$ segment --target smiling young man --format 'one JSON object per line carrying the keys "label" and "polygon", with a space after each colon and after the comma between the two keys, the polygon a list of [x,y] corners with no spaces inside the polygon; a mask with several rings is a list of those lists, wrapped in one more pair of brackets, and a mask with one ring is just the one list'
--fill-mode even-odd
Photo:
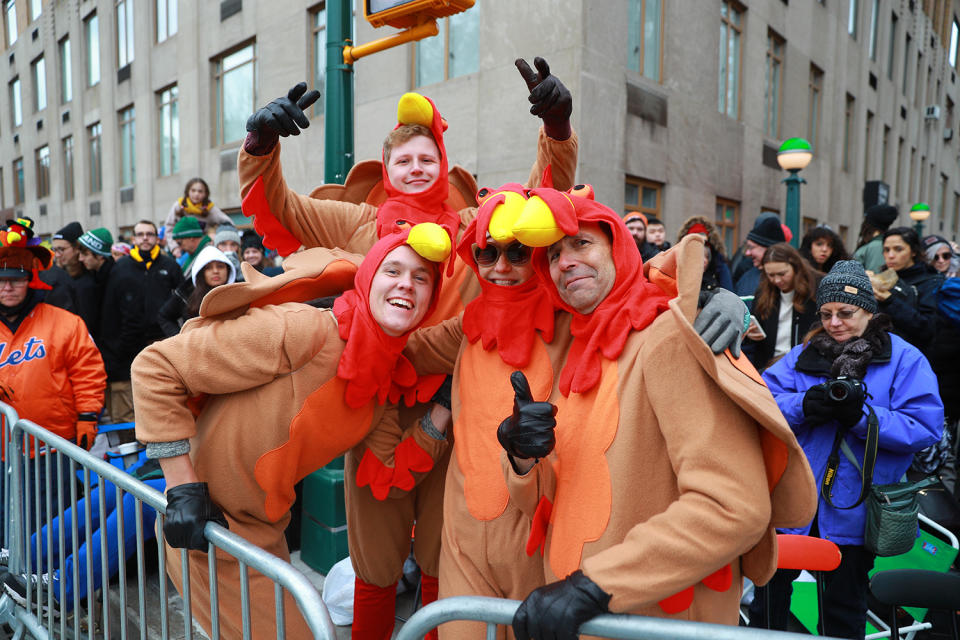
{"label": "smiling young man", "polygon": [[[574,196],[559,198],[537,189],[549,206],[556,232],[545,240],[526,233],[532,228],[550,228],[543,220],[533,226],[522,216],[514,227],[520,240],[548,247],[534,251],[533,267],[558,306],[570,312],[572,340],[549,400],[556,405],[556,426],[551,425],[552,404],[531,401],[545,397],[516,391],[520,409],[500,425],[500,439],[513,464],[505,466],[511,499],[542,529],[545,586],[526,596],[512,623],[517,638],[552,638],[574,633],[584,621],[607,611],[736,624],[742,574],[764,583],[776,565],[775,526],[807,521],[815,508],[816,494],[810,471],[789,428],[750,365],[727,354],[714,356],[693,329],[702,272],[702,238],[695,233],[648,264],[646,272],[658,285],[644,278],[635,244],[618,215],[597,202]],[[556,445],[551,454],[523,459],[518,444],[530,439],[533,432],[555,432]],[[697,402],[678,402],[677,388]]]}
{"label": "smiling young man", "polygon": [[[188,321],[178,336],[150,345],[133,364],[138,439],[148,444],[147,456],[159,458],[167,483],[168,511],[164,529],[171,577],[180,588],[179,547],[197,550],[190,553],[191,591],[196,619],[209,631],[209,578],[203,533],[206,521],[227,522],[231,530],[282,559],[290,557],[284,536],[298,481],[363,440],[372,429],[394,428],[397,409],[389,404],[418,391],[420,380],[401,352],[409,335],[432,310],[440,290],[440,267],[416,251],[410,237],[419,227],[393,234],[377,242],[357,269],[358,255],[322,249],[303,252],[286,260],[284,273],[270,278],[246,266],[247,283],[213,289],[205,298],[201,317]],[[236,563],[218,556],[219,587],[220,606],[220,630],[223,637],[240,638],[242,630]],[[272,582],[256,574],[251,579],[253,637],[276,636]],[[307,291],[317,298],[342,290],[352,280],[356,285],[337,299],[332,311],[286,301]],[[290,639],[310,637],[292,599],[287,601],[287,635]],[[446,445],[418,427],[410,437],[433,456]],[[201,405],[196,419],[190,409]]]}

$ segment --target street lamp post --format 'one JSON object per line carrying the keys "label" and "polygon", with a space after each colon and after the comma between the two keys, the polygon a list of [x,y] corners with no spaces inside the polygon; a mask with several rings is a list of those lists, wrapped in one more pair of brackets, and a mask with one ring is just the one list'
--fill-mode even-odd
{"label": "street lamp post", "polygon": [[777,160],[780,167],[791,174],[781,181],[787,185],[785,212],[785,218],[786,224],[793,234],[791,245],[797,248],[800,237],[800,185],[807,182],[798,175],[799,171],[807,167],[812,158],[812,148],[809,142],[802,138],[796,137],[785,140],[778,150]]}
{"label": "street lamp post", "polygon": [[914,227],[918,235],[922,239],[923,237],[923,221],[927,219],[930,216],[931,212],[929,205],[923,202],[918,202],[911,207],[909,214],[910,217],[915,223]]}

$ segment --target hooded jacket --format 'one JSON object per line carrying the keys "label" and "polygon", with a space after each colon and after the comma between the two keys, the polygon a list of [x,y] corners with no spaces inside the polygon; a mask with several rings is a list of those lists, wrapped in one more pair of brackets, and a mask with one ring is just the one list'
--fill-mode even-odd
{"label": "hooded jacket", "polygon": [[[879,446],[873,481],[877,485],[899,481],[911,462],[914,453],[940,440],[943,426],[943,405],[939,397],[936,379],[923,353],[899,337],[891,334],[889,345],[883,352],[874,355],[863,380],[871,397],[866,402],[874,408],[879,424]],[[763,373],[763,377],[809,460],[818,487],[822,485],[828,459],[839,424],[835,421],[814,427],[806,423],[803,410],[803,397],[808,389],[829,379],[831,362],[810,346],[798,345]],[[865,503],[848,510],[831,507],[819,496],[817,520],[820,536],[841,545],[863,545],[866,513]],[[832,500],[839,508],[853,505],[861,489],[861,473],[841,454]],[[868,419],[864,416],[847,434],[845,440],[862,466]],[[787,529],[787,533],[808,534],[811,524],[802,527]]]}

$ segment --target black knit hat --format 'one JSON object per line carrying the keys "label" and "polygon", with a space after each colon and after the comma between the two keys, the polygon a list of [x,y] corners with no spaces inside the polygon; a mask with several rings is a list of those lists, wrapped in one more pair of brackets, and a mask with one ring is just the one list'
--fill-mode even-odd
{"label": "black knit hat", "polygon": [[774,216],[758,217],[753,228],[747,235],[747,239],[763,247],[768,247],[774,244],[785,242],[785,236],[779,218]]}
{"label": "black knit hat", "polygon": [[877,313],[877,303],[870,280],[860,262],[849,260],[836,262],[828,274],[821,281],[817,290],[817,303],[818,307],[831,302],[838,302],[854,305],[863,309],[870,313]]}
{"label": "black knit hat", "polygon": [[874,205],[867,209],[864,215],[865,222],[882,231],[886,231],[897,218],[899,213],[896,207],[889,205]]}
{"label": "black knit hat", "polygon": [[252,231],[249,231],[243,234],[241,244],[241,252],[249,248],[254,248],[265,254],[265,249],[261,237],[256,233]]}
{"label": "black knit hat", "polygon": [[53,235],[53,239],[62,239],[75,244],[84,232],[82,227],[79,222],[74,221],[59,230]]}

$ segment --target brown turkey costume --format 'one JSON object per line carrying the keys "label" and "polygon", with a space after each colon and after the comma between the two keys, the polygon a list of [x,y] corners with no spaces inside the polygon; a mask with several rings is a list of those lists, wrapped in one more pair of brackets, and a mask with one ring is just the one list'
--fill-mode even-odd
{"label": "brown turkey costume", "polygon": [[[246,282],[218,287],[203,300],[200,317],[187,323],[179,335],[151,345],[138,356],[133,365],[134,396],[138,412],[137,439],[149,444],[190,440],[190,458],[199,480],[208,484],[211,500],[223,510],[230,530],[282,559],[289,559],[284,533],[295,496],[294,484],[362,440],[373,429],[396,425],[396,406],[385,402],[413,401],[418,394],[432,395],[437,383],[426,385],[400,353],[410,333],[391,338],[373,318],[368,297],[372,280],[385,256],[408,243],[405,230],[378,241],[357,270],[358,256],[337,250],[316,249],[293,256],[285,264],[285,273],[271,278],[245,268]],[[236,559],[217,552],[221,638],[241,638],[240,587]],[[251,571],[250,596],[253,637],[276,637],[273,582]],[[193,615],[210,633],[209,576],[206,554],[200,551],[189,552]],[[311,637],[293,601],[288,596],[286,633],[289,638]],[[307,300],[347,289],[353,281],[356,286],[338,299],[333,310],[318,309],[288,300]],[[179,549],[167,546],[168,575],[182,589]],[[429,314],[439,295],[441,277],[435,274]],[[195,420],[191,409],[200,407]]]}
{"label": "brown turkey costume", "polygon": [[[766,387],[744,357],[734,360],[728,352],[715,357],[693,328],[702,271],[702,238],[690,235],[673,251],[662,254],[643,267],[628,230],[614,212],[591,200],[537,188],[529,197],[542,196],[551,211],[560,237],[577,235],[580,223],[599,223],[610,240],[616,275],[612,288],[591,314],[581,314],[562,301],[551,278],[548,259],[558,259],[559,249],[535,249],[534,266],[557,306],[571,312],[572,343],[549,401],[557,405],[556,448],[523,476],[517,473],[504,453],[501,460],[512,500],[533,520],[532,544],[544,543],[544,576],[554,594],[559,586],[579,589],[584,575],[610,599],[600,610],[729,624],[737,624],[742,575],[761,585],[772,576],[776,562],[775,528],[808,523],[816,507],[817,491],[806,459]],[[513,621],[542,613],[534,604],[542,590],[529,596]],[[521,241],[524,219],[514,228]],[[673,288],[677,295],[671,299],[662,292]]]}
{"label": "brown turkey costume", "polygon": [[[282,177],[279,144],[262,156],[249,153],[258,144],[252,133],[239,156],[238,166],[244,214],[254,217],[254,226],[264,237],[264,244],[278,249],[283,254],[304,247],[337,247],[364,254],[380,235],[405,222],[434,221],[450,229],[454,244],[476,214],[475,200],[476,186],[471,175],[459,166],[447,172],[447,156],[442,137],[447,125],[431,101],[432,119],[427,123],[441,156],[440,176],[426,192],[404,195],[391,186],[384,163],[369,161],[352,168],[345,185],[326,185],[315,190],[309,197],[290,191]],[[423,574],[422,602],[427,603],[437,598],[443,487],[450,450],[443,450],[434,462],[412,443],[403,447],[401,459],[392,458],[399,433],[394,431],[395,438],[369,442],[352,449],[345,461],[348,534],[350,553],[356,574],[353,639],[381,640],[393,630],[395,588],[409,551],[411,530],[416,520],[414,552]],[[540,129],[537,156],[527,184],[537,185],[546,166],[552,166],[555,184],[564,189],[572,186],[577,157],[577,137],[573,133],[565,140],[555,140]],[[428,326],[456,316],[479,292],[478,282],[468,267],[458,260],[434,311],[424,324]],[[399,483],[378,489],[376,497],[367,487],[360,488],[354,479],[361,464],[367,469],[361,482],[375,484],[375,478],[397,477]],[[400,427],[408,439],[414,420],[425,413],[426,407],[421,406],[409,411],[401,410]],[[405,99],[422,105],[426,98],[406,93],[397,111],[400,123],[418,122],[406,115]],[[377,496],[392,495],[387,501]],[[397,462],[408,468],[396,469]]]}

